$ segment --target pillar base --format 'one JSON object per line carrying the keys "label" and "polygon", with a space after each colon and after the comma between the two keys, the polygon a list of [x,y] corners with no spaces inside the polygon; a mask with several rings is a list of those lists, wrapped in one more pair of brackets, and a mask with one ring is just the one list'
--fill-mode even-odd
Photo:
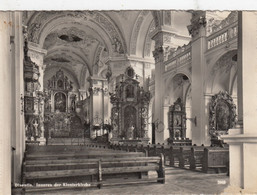
{"label": "pillar base", "polygon": [[257,165],[256,167],[257,156],[255,155],[257,152],[257,134],[244,134],[240,133],[242,129],[229,129],[229,135],[222,136],[225,142],[229,144],[230,162],[230,183],[231,187],[230,187],[224,192],[231,193],[233,192],[238,193],[247,193],[251,194],[257,192],[257,188],[256,184],[257,178]]}

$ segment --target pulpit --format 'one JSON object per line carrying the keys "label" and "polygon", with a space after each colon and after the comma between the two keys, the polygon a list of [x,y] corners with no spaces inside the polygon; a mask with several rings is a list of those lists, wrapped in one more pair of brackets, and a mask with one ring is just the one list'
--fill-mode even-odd
{"label": "pulpit", "polygon": [[114,93],[110,93],[110,99],[113,106],[111,112],[112,134],[111,142],[127,142],[131,143],[138,142],[143,142],[148,143],[149,140],[148,135],[148,110],[150,98],[150,92],[143,89],[143,87],[140,87],[139,83],[135,78],[134,80],[135,74],[133,67],[128,67],[125,72],[125,74],[119,75],[118,80]]}

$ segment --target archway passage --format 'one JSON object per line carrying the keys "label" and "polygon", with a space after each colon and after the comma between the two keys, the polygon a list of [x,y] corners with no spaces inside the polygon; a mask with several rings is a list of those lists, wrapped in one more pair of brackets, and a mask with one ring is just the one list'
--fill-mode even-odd
{"label": "archway passage", "polygon": [[185,144],[191,145],[191,126],[194,122],[191,117],[191,83],[187,75],[179,73],[167,80],[166,87],[166,92],[164,98],[164,105],[166,109],[164,112],[164,116],[165,124],[168,128],[166,134],[168,143],[173,144]]}

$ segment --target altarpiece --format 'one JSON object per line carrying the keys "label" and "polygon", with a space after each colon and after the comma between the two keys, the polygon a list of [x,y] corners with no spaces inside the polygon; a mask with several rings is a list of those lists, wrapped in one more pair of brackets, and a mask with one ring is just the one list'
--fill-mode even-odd
{"label": "altarpiece", "polygon": [[150,92],[143,89],[135,78],[135,73],[133,67],[128,67],[125,72],[126,73],[119,76],[119,82],[117,82],[114,93],[110,93],[110,98],[112,105],[111,115],[112,133],[112,137],[111,142],[149,142],[148,133],[148,110],[150,98]]}

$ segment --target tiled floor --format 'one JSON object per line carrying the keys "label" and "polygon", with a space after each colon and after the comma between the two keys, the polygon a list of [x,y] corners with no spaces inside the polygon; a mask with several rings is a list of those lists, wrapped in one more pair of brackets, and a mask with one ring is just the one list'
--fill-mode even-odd
{"label": "tiled floor", "polygon": [[[220,194],[228,185],[229,181],[229,177],[224,174],[207,174],[180,169],[176,168],[166,167],[166,180],[165,184],[153,183],[122,186],[108,187],[104,187],[100,189],[95,188],[85,189],[83,190],[78,188],[74,190],[61,190],[52,192],[44,193],[39,194],[50,194],[54,195],[59,194],[67,194],[71,195],[76,194],[121,194]],[[32,194],[36,194],[35,192]]]}

